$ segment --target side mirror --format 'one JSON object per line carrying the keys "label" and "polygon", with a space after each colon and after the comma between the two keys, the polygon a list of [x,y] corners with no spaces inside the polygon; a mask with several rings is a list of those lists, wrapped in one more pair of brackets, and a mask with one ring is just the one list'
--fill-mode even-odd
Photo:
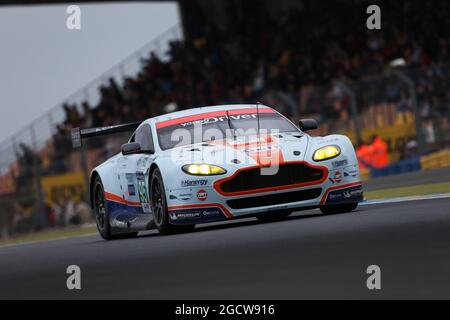
{"label": "side mirror", "polygon": [[306,131],[317,129],[318,127],[317,121],[314,119],[301,119],[299,122],[299,126],[301,130],[305,132]]}
{"label": "side mirror", "polygon": [[155,152],[154,147],[153,149],[153,145],[151,148],[145,150],[141,150],[141,152],[149,154],[154,154]]}
{"label": "side mirror", "polygon": [[122,145],[121,147],[121,151],[123,155],[127,155],[140,153],[142,152],[140,144],[136,142],[131,142],[133,143],[127,143]]}

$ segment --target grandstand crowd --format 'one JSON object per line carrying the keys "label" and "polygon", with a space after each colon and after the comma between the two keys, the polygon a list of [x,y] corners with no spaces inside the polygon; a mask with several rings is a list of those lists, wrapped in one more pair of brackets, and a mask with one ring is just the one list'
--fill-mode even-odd
{"label": "grandstand crowd", "polygon": [[[141,120],[167,112],[170,108],[181,109],[207,105],[261,101],[292,117],[292,106],[297,107],[301,116],[317,118],[321,125],[321,134],[345,128],[354,130],[349,97],[337,84],[337,80],[345,82],[356,91],[361,122],[364,128],[395,124],[399,114],[412,113],[412,101],[403,85],[386,85],[390,61],[399,58],[405,59],[404,71],[414,81],[418,99],[421,121],[426,142],[431,148],[449,144],[450,120],[450,2],[445,0],[425,1],[382,1],[382,30],[368,30],[365,25],[365,6],[352,2],[327,2],[327,7],[316,9],[289,10],[280,16],[261,9],[251,1],[245,2],[247,14],[243,17],[230,12],[228,18],[232,22],[224,29],[214,24],[203,24],[201,19],[192,19],[190,27],[191,33],[187,39],[171,42],[167,62],[151,52],[142,62],[142,68],[137,76],[125,79],[123,85],[118,85],[114,79],[100,88],[100,101],[96,106],[85,102],[80,106],[68,104],[64,105],[66,120],[58,124],[46,173],[53,174],[71,170],[68,158],[71,153],[70,129],[74,127],[96,127]],[[384,114],[381,123],[376,122],[378,113]],[[99,163],[108,154],[100,154]],[[407,157],[409,152],[403,152],[401,157]],[[25,164],[20,175],[27,171]],[[104,147],[100,141],[96,147]]]}
{"label": "grandstand crowd", "polygon": [[[384,2],[382,30],[366,30],[362,7],[337,4],[315,16],[306,11],[289,11],[283,17],[273,16],[249,3],[253,8],[253,14],[229,24],[233,27],[221,30],[213,25],[197,28],[189,40],[171,42],[168,62],[163,62],[153,53],[144,61],[141,72],[134,78],[127,78],[122,88],[111,79],[109,85],[100,88],[101,99],[98,105],[91,106],[84,102],[81,113],[75,105],[65,105],[66,121],[58,127],[61,136],[66,133],[74,126],[89,127],[110,125],[148,118],[165,112],[164,106],[175,104],[179,109],[205,105],[262,101],[266,104],[283,107],[287,98],[299,108],[300,114],[316,116],[327,130],[336,129],[336,125],[326,126],[338,122],[344,127],[352,127],[348,97],[336,86],[335,79],[343,80],[349,83],[367,83],[383,74],[391,61],[400,57],[405,59],[407,70],[415,81],[424,127],[437,118],[443,128],[448,128],[450,113],[450,66],[449,61],[450,39],[450,3],[444,0],[426,2],[412,1]],[[361,114],[371,105],[394,102],[393,113],[411,111],[411,102],[404,88],[392,86],[368,97],[364,86],[358,91]],[[57,136],[54,141],[61,146],[58,158],[67,153],[67,141]],[[435,139],[432,134],[428,134],[428,142],[433,143]],[[286,114],[292,111],[288,108],[283,108]]]}

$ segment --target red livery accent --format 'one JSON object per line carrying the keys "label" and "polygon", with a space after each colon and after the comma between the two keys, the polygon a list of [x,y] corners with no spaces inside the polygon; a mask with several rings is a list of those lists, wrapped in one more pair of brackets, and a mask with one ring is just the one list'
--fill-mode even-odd
{"label": "red livery accent", "polygon": [[[156,128],[159,129],[165,127],[183,123],[192,121],[201,120],[206,118],[215,117],[226,116],[228,111],[222,110],[220,111],[204,113],[172,119],[163,121],[156,123]],[[230,115],[249,114],[257,112],[257,108],[246,108],[244,109],[229,110],[228,113]],[[258,108],[258,113],[276,113],[276,111],[270,108],[265,107]]]}
{"label": "red livery accent", "polygon": [[141,203],[139,202],[132,201],[128,201],[119,196],[108,192],[104,192],[106,200],[112,201],[124,204],[130,206],[141,206]]}

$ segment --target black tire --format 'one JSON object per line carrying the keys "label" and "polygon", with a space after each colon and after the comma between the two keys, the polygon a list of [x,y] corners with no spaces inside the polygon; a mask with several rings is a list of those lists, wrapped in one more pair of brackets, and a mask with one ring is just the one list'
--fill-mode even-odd
{"label": "black tire", "polygon": [[292,212],[290,211],[273,211],[275,212],[270,212],[262,214],[257,215],[256,217],[259,221],[266,222],[270,222],[279,221],[284,219],[288,217]]}
{"label": "black tire", "polygon": [[97,228],[99,233],[103,239],[108,240],[123,239],[136,237],[138,233],[136,232],[113,235],[111,231],[109,212],[106,200],[104,194],[104,190],[103,185],[99,176],[97,176],[94,181],[93,196],[93,207]]}
{"label": "black tire", "polygon": [[320,211],[321,210],[323,214],[334,214],[347,213],[352,211],[356,209],[358,205],[358,203],[349,203],[351,204],[346,204],[332,205],[324,206],[320,207]]}
{"label": "black tire", "polygon": [[152,210],[153,216],[154,225],[158,231],[162,234],[169,234],[192,231],[195,227],[195,224],[183,226],[177,226],[170,224],[170,219],[169,219],[167,203],[164,186],[163,179],[159,169],[157,167],[153,172],[150,179],[150,202]]}

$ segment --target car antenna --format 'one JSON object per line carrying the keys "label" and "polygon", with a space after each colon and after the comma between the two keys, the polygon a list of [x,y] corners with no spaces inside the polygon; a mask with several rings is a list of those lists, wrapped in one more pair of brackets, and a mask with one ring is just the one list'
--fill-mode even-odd
{"label": "car antenna", "polygon": [[260,127],[259,110],[259,102],[256,102],[256,106],[257,120],[257,142],[258,150],[262,149],[260,147]]}
{"label": "car antenna", "polygon": [[235,136],[234,126],[232,124],[229,114],[228,110],[226,110],[227,121],[233,137],[233,140],[236,140],[236,134]]}

